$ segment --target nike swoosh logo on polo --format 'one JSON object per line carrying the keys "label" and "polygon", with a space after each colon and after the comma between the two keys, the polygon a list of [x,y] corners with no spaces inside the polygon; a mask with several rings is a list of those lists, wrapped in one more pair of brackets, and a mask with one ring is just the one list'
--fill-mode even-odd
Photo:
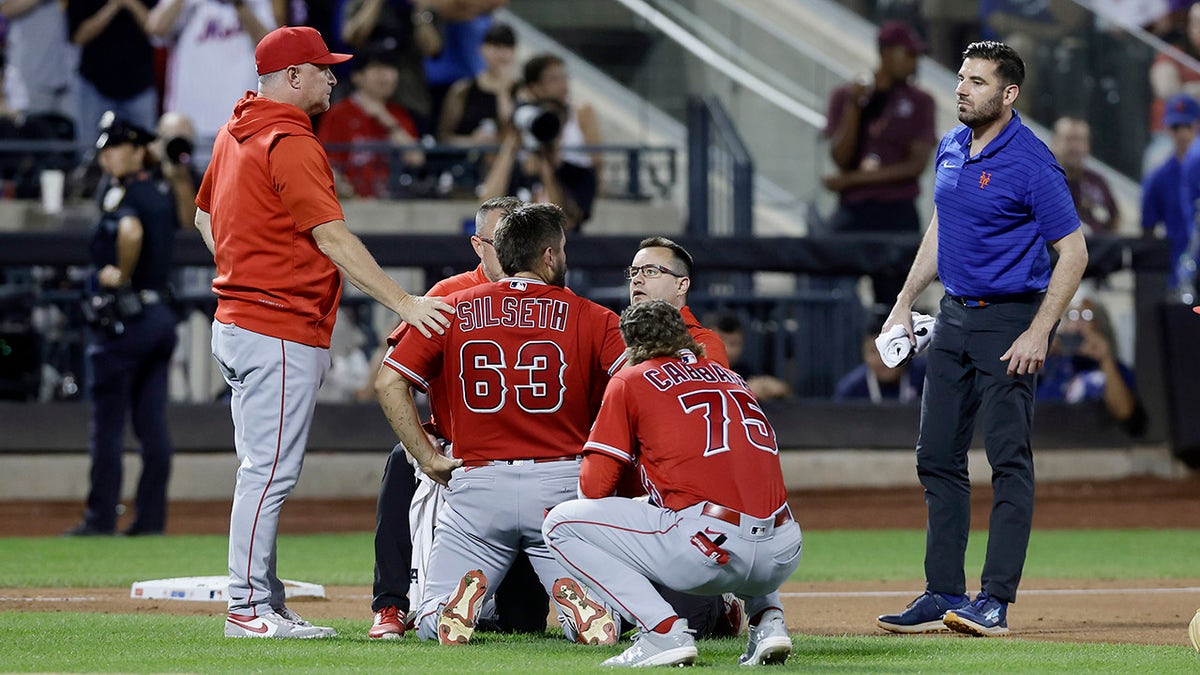
{"label": "nike swoosh logo on polo", "polygon": [[241,620],[236,619],[231,616],[227,616],[227,621],[239,627],[254,633],[262,634],[266,633],[269,629],[265,622],[261,622],[259,626],[256,627]]}
{"label": "nike swoosh logo on polo", "polygon": [[958,166],[949,161],[944,161],[941,166],[944,168],[958,168]]}

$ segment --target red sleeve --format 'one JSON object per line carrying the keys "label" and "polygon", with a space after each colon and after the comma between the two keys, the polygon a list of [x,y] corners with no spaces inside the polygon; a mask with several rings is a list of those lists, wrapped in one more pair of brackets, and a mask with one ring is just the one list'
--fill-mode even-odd
{"label": "red sleeve", "polygon": [[705,349],[705,357],[717,363],[726,368],[730,368],[728,356],[724,344],[716,333],[708,329],[700,328],[691,331],[693,339]]}
{"label": "red sleeve", "polygon": [[441,370],[443,347],[446,336],[435,333],[428,339],[417,330],[404,330],[398,343],[387,355],[384,360],[384,365],[394,370],[410,381],[415,386],[422,391],[428,391],[430,382],[437,378]]}
{"label": "red sleeve", "polygon": [[580,491],[584,498],[595,499],[611,496],[618,493],[618,487],[622,485],[622,479],[628,467],[619,460],[614,457],[600,453],[589,453],[584,458],[581,464],[579,481]]}
{"label": "red sleeve", "polygon": [[845,101],[847,89],[844,85],[834,90],[831,95],[827,112],[827,123],[825,129],[821,132],[826,139],[830,138],[836,129],[840,121],[842,111]]}
{"label": "red sleeve", "polygon": [[322,147],[314,138],[306,136],[286,136],[279,139],[269,154],[269,168],[277,192],[299,231],[306,231],[324,223],[345,219],[336,195],[333,176],[328,159]]}

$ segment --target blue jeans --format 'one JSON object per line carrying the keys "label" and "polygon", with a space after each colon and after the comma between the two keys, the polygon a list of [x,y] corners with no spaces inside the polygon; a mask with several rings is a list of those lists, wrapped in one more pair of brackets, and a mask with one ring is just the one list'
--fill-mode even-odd
{"label": "blue jeans", "polygon": [[157,126],[158,102],[156,89],[152,86],[128,99],[115,99],[105,96],[98,91],[91,82],[82,77],[78,77],[78,93],[79,99],[77,128],[79,142],[85,150],[92,147],[99,132],[98,128],[99,120],[105,111],[112,110],[123,119],[151,131]]}

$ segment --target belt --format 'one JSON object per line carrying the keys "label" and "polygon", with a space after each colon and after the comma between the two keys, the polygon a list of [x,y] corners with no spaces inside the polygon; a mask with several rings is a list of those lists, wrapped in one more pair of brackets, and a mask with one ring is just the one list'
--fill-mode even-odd
{"label": "belt", "polygon": [[462,466],[467,467],[496,466],[507,466],[555,462],[574,461],[581,459],[581,455],[564,456],[545,458],[521,459],[505,459],[489,460],[475,459],[463,461]]}
{"label": "belt", "polygon": [[[745,516],[741,512],[724,507],[714,503],[707,502],[702,510],[702,515],[713,517],[719,519],[735,526],[741,526],[741,519]],[[792,515],[789,508],[786,504],[774,517],[773,526],[778,527],[792,520]]]}
{"label": "belt", "polygon": [[965,307],[976,308],[982,308],[990,305],[1007,303],[1022,302],[1032,302],[1039,299],[1044,295],[1044,291],[1027,291],[1029,292],[997,295],[985,297],[975,297],[959,296],[947,294],[947,297],[956,303]]}

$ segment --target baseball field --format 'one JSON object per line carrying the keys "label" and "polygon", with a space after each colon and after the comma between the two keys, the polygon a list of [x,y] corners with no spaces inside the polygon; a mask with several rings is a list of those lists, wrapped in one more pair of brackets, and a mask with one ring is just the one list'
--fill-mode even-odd
{"label": "baseball field", "polygon": [[[1200,604],[1200,476],[1182,480],[1137,479],[1113,483],[1052,483],[1039,486],[1035,523],[1021,594],[1009,611],[1010,638],[978,639],[955,635],[887,636],[873,625],[876,614],[897,611],[920,592],[924,509],[919,489],[795,492],[790,502],[805,532],[805,558],[783,592],[795,649],[786,670],[849,672],[1200,672],[1200,660],[1187,639],[1187,625]],[[228,640],[222,637],[223,604],[129,598],[130,583],[152,578],[213,575],[224,573],[228,503],[182,502],[172,505],[169,537],[63,539],[53,536],[76,521],[77,503],[0,502],[0,671],[10,672],[193,672],[264,671],[327,672],[380,670],[561,672],[592,669],[624,647],[587,648],[566,644],[552,627],[542,638],[480,634],[468,648],[446,648],[407,637],[391,642],[368,641],[374,503],[370,501],[294,501],[284,506],[279,555],[281,577],[324,584],[329,598],[288,603],[301,614],[338,629],[339,637],[318,641]],[[976,487],[973,503],[974,527],[967,558],[968,586],[978,584],[991,491]],[[701,642],[699,668],[732,670],[744,643],[740,639]]]}

